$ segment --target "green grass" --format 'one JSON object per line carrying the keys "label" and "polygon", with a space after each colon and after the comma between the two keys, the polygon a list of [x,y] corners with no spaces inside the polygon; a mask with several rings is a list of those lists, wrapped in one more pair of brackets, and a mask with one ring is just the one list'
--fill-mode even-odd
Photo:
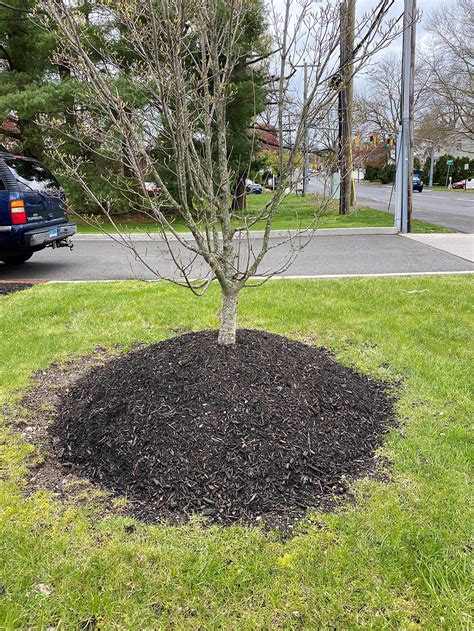
{"label": "green grass", "polygon": [[474,189],[458,189],[446,188],[446,186],[442,185],[436,185],[430,186],[426,185],[427,188],[438,191],[442,191],[452,193],[457,193],[470,194],[474,193]]}
{"label": "green grass", "polygon": [[[345,216],[338,216],[333,203],[328,212],[319,218],[317,228],[389,227],[393,226],[393,214],[365,207],[361,207]],[[273,224],[273,229],[278,230],[305,228],[312,223],[317,206],[317,198],[313,195],[309,195],[304,198],[291,193],[284,201],[276,214]],[[116,223],[122,232],[154,232],[159,231],[159,226],[156,222],[140,223],[121,219]],[[101,228],[106,231],[114,231],[113,225],[105,221],[94,222],[94,225],[90,225],[79,218],[73,218],[78,224],[78,232],[83,233],[96,233]],[[260,195],[249,195],[247,213],[251,216],[256,214],[270,199],[270,193]],[[414,219],[412,232],[430,233],[435,232],[454,232],[448,228]],[[179,232],[189,230],[181,219],[176,219],[173,226]],[[264,229],[264,222],[257,222],[252,229],[259,230]]]}
{"label": "green grass", "polygon": [[[0,627],[6,629],[249,629],[472,629],[470,557],[472,457],[472,277],[463,276],[430,277],[299,281],[274,281],[258,289],[243,291],[240,306],[240,325],[265,329],[326,346],[343,362],[373,376],[399,383],[400,400],[397,405],[401,426],[389,434],[378,466],[389,469],[386,481],[365,478],[353,486],[358,501],[333,514],[313,514],[290,541],[247,527],[206,528],[198,523],[180,527],[137,523],[135,532],[127,531],[131,518],[104,516],[91,505],[66,504],[45,491],[23,496],[26,468],[36,458],[31,446],[21,440],[13,427],[3,427],[2,462],[4,481],[0,491],[1,566]],[[218,296],[215,286],[201,299],[181,289],[159,283],[120,282],[103,284],[49,284],[0,299],[0,318],[4,334],[0,337],[0,411],[14,408],[20,396],[32,385],[31,372],[92,352],[96,346],[129,348],[133,342],[153,342],[172,336],[177,329],[197,330],[217,326]],[[48,586],[50,594],[40,592],[37,584]]]}
{"label": "green grass", "polygon": [[[447,188],[445,185],[437,184],[430,186],[425,182],[424,187],[424,191],[429,190],[442,191],[452,193],[474,193],[474,189],[466,189],[468,190],[461,189],[457,189]],[[360,184],[364,186],[385,186],[389,187],[393,185],[390,184],[383,184],[379,181],[373,182],[375,181],[369,181],[363,180]]]}

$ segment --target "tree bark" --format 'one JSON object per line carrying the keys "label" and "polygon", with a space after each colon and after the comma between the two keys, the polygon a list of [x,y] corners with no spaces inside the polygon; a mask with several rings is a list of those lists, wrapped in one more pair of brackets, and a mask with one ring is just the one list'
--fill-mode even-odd
{"label": "tree bark", "polygon": [[234,192],[234,196],[232,202],[232,210],[237,210],[241,211],[246,209],[246,196],[245,179],[241,177],[238,182]]}
{"label": "tree bark", "polygon": [[355,24],[355,0],[346,0],[340,4],[340,70],[342,85],[339,96],[339,134],[340,192],[339,215],[345,215],[349,213],[353,198],[352,191],[352,133],[353,63],[354,36]]}
{"label": "tree bark", "polygon": [[221,296],[221,302],[220,325],[218,339],[219,345],[234,345],[236,341],[237,315],[237,292],[227,293],[223,289]]}

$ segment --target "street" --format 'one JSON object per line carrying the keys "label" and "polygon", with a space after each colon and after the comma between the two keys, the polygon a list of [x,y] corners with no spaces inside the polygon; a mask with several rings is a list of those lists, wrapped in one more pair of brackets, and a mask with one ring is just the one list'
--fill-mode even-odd
{"label": "street", "polygon": [[[414,192],[414,211],[413,216],[418,219],[444,226],[460,232],[469,233],[474,233],[474,193],[459,191],[446,191],[424,188],[422,193]],[[357,203],[381,210],[394,212],[395,200],[395,193],[390,185],[384,185],[361,182],[356,184],[356,193]],[[323,189],[321,183],[314,178],[310,180],[309,188],[310,192],[319,192]]]}
{"label": "street", "polygon": [[[471,261],[420,241],[396,235],[313,236],[290,267],[281,274],[288,276],[307,276],[450,272],[473,271],[474,265]],[[140,262],[135,260],[134,253],[103,235],[80,235],[75,238],[75,245],[73,251],[62,249],[54,251],[47,249],[36,253],[30,261],[14,269],[0,264],[0,281],[11,280],[92,280],[153,279],[157,277]],[[153,270],[158,270],[163,277],[177,277],[174,264],[164,243],[160,240],[152,241],[145,235],[133,239],[136,249]],[[292,254],[292,244],[287,243],[269,251],[259,271],[263,274],[277,270]],[[206,272],[205,266],[197,260],[191,267],[193,277],[202,277]],[[174,254],[189,262],[189,255],[174,243]],[[253,237],[252,246],[257,249],[262,239]],[[277,245],[280,240],[274,238],[271,245]]]}

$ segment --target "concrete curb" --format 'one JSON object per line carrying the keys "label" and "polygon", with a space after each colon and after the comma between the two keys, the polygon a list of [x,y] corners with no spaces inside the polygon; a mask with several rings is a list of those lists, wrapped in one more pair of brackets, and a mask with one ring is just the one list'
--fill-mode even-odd
{"label": "concrete curb", "polygon": [[[271,231],[271,238],[276,238],[283,239],[301,236],[303,238],[312,237],[337,236],[353,236],[358,235],[365,236],[374,235],[378,236],[383,235],[398,235],[397,227],[368,227],[366,228],[338,228],[318,229],[305,231],[291,230],[275,230]],[[73,241],[106,241],[112,239],[119,241],[122,239],[115,233],[102,233],[79,234],[74,235]],[[161,233],[146,233],[134,232],[123,235],[126,240],[131,239],[135,241],[164,240]],[[250,231],[250,235],[256,239],[263,238],[264,231]],[[193,240],[193,235],[189,232],[179,233],[181,238],[185,240]],[[169,235],[168,240],[173,241],[179,240],[173,235]]]}

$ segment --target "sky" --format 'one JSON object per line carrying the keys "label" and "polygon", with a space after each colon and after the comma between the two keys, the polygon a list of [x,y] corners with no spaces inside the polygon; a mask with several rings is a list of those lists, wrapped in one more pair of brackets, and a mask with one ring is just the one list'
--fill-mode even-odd
{"label": "sky", "polygon": [[[417,8],[422,12],[421,21],[417,23],[417,40],[420,44],[427,35],[424,24],[426,17],[430,10],[438,7],[443,4],[446,4],[447,0],[417,0]],[[357,14],[360,15],[370,10],[375,4],[374,0],[356,0],[356,6]],[[397,16],[403,13],[404,5],[404,0],[397,0],[391,12],[391,15]],[[401,51],[401,38],[391,46],[391,49],[396,50],[397,48]]]}
{"label": "sky", "polygon": [[[423,47],[429,37],[424,25],[431,10],[435,9],[441,5],[446,4],[447,0],[417,0],[416,5],[421,14],[420,21],[417,22],[416,27],[417,48]],[[380,55],[383,56],[391,52],[402,55],[402,36],[400,35],[392,44],[381,51]],[[376,0],[356,0],[356,11],[357,15],[361,15],[370,10],[376,2]],[[397,17],[403,13],[404,7],[404,0],[397,0],[390,14],[390,17]],[[355,80],[356,87],[364,85],[364,71]],[[376,64],[378,55],[374,55],[372,59],[371,65]]]}
{"label": "sky", "polygon": [[[427,35],[424,25],[427,13],[429,13],[430,9],[434,9],[443,4],[449,3],[451,0],[417,0],[417,8],[422,12],[421,21],[417,23],[417,40],[421,43]],[[365,13],[370,11],[377,4],[377,0],[356,0],[356,11],[358,16],[361,16]],[[403,13],[404,7],[404,0],[396,0],[395,4],[390,14],[391,17],[395,17]],[[401,52],[401,36],[398,41],[394,42],[390,48],[392,50],[397,50],[397,47]],[[281,13],[283,10],[284,0],[273,0],[273,2],[277,7],[281,7]]]}
{"label": "sky", "polygon": [[[417,8],[421,14],[421,20],[416,24],[417,47],[421,48],[428,38],[428,34],[424,26],[428,15],[432,9],[436,9],[441,5],[451,2],[453,0],[416,0]],[[356,76],[355,81],[356,89],[363,86],[365,82],[365,71],[371,66],[376,65],[378,57],[382,57],[391,52],[398,53],[401,57],[402,45],[402,36],[400,35],[396,40],[373,56],[370,64]],[[356,19],[365,13],[370,12],[377,4],[377,0],[356,0]],[[397,0],[392,8],[388,17],[393,18],[397,17],[403,14],[404,6],[404,0]],[[284,8],[285,0],[269,0],[277,9],[282,15]],[[296,83],[298,92],[302,92],[302,72],[297,74]],[[297,6],[297,0],[295,0],[295,11]],[[320,2],[318,0],[314,0],[316,4]],[[337,2],[340,0],[331,0]]]}

